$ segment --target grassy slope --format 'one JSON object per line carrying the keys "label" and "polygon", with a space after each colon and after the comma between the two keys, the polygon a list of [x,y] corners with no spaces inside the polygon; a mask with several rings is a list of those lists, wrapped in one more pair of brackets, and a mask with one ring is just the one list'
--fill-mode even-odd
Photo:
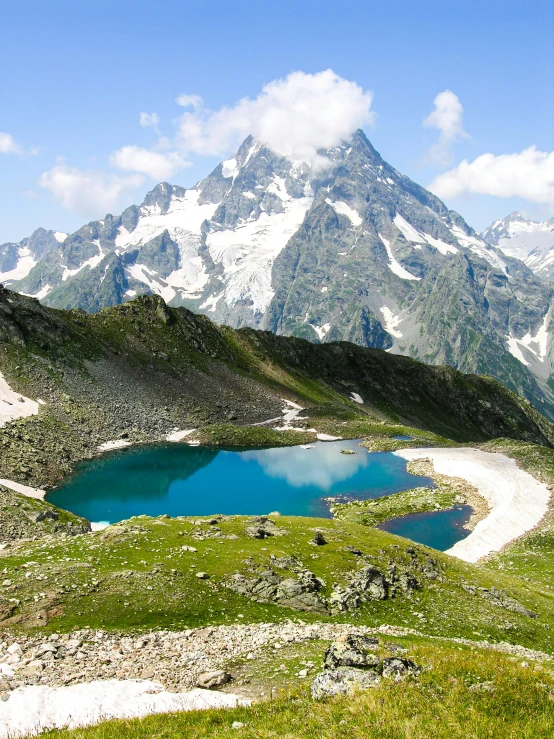
{"label": "grassy slope", "polygon": [[[245,536],[246,518],[233,517],[218,524],[224,536],[233,534],[239,538],[194,538],[197,531],[213,532],[213,527],[195,525],[191,519],[172,519],[139,517],[107,530],[62,541],[52,540],[26,544],[1,558],[3,565],[13,572],[13,584],[2,594],[22,601],[11,622],[13,628],[26,631],[45,623],[44,615],[51,619],[42,629],[57,633],[87,626],[112,630],[175,628],[234,622],[242,614],[243,622],[280,621],[296,614],[306,619],[331,619],[373,626],[385,623],[420,629],[428,634],[507,641],[553,652],[554,600],[545,593],[539,593],[523,580],[464,563],[417,545],[418,561],[424,562],[428,551],[442,566],[442,581],[418,576],[422,586],[411,597],[404,595],[381,601],[369,601],[353,612],[331,616],[298,612],[274,603],[255,602],[223,586],[233,573],[249,574],[247,558],[260,565],[271,566],[271,556],[293,555],[327,584],[322,593],[328,596],[334,584],[341,584],[364,563],[344,547],[358,547],[383,573],[394,563],[401,568],[410,562],[406,540],[357,524],[335,520],[286,517],[275,519],[286,535],[259,540]],[[539,614],[536,619],[521,615],[464,590],[462,584],[501,588],[527,608]],[[329,544],[315,548],[310,542],[316,527],[322,529]],[[195,571],[207,571],[211,579],[203,581],[195,577]],[[198,552],[182,551],[183,544],[194,546]],[[35,602],[38,591],[46,595]],[[287,571],[275,570],[284,577]]]}

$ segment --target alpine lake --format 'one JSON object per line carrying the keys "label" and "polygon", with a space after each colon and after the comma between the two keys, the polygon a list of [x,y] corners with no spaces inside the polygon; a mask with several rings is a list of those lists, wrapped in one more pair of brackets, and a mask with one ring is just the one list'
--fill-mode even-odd
{"label": "alpine lake", "polygon": [[[171,516],[260,515],[278,511],[282,515],[306,516],[331,518],[327,497],[356,500],[373,499],[421,486],[434,487],[432,479],[408,473],[405,460],[389,452],[369,452],[355,440],[341,440],[300,446],[241,450],[196,446],[174,443],[129,447],[110,452],[80,464],[72,475],[46,496],[49,502],[98,524],[111,524],[139,515],[158,516],[164,514]],[[463,526],[472,512],[467,505],[445,511],[411,514],[388,521],[378,527],[443,551],[470,533]]]}

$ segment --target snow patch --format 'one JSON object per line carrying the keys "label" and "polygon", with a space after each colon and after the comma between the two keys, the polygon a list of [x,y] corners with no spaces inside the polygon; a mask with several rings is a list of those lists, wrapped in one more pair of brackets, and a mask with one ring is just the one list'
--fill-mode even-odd
{"label": "snow patch", "polygon": [[271,184],[267,187],[267,191],[277,195],[278,198],[284,202],[290,201],[292,199],[286,190],[286,186],[285,179],[276,175],[275,175]]}
{"label": "snow patch", "polygon": [[362,398],[358,393],[354,392],[352,392],[350,398],[355,402],[359,404],[363,404],[364,402]]}
{"label": "snow patch", "polygon": [[432,236],[426,233],[423,234],[425,239],[429,244],[437,249],[441,254],[446,255],[450,253],[454,254],[458,252],[458,249],[454,246]]}
{"label": "snow patch", "polygon": [[20,247],[18,251],[18,260],[16,265],[13,269],[6,272],[0,272],[0,284],[9,281],[16,281],[25,278],[29,273],[36,263],[29,249],[28,248]]}
{"label": "snow patch", "polygon": [[[208,277],[199,251],[201,244],[201,224],[212,217],[218,205],[214,203],[198,204],[200,191],[192,189],[186,191],[183,197],[173,196],[166,214],[162,214],[159,207],[143,207],[136,227],[131,233],[121,225],[115,240],[116,251],[120,253],[133,247],[139,247],[148,243],[167,230],[170,237],[178,246],[180,254],[180,266],[161,283],[152,280],[139,270],[135,278],[147,285],[154,292],[161,295],[167,302],[166,295],[174,297],[177,290],[181,292],[183,298],[198,299],[208,281]],[[150,276],[156,274],[151,271]]]}
{"label": "snow patch", "polygon": [[507,337],[508,347],[511,354],[525,366],[530,366],[531,362],[527,361],[521,349],[523,349],[532,354],[536,361],[542,364],[546,361],[549,335],[548,331],[548,327],[550,320],[550,310],[549,310],[536,334],[532,336],[529,330],[520,340],[510,335]]}
{"label": "snow patch", "polygon": [[161,684],[146,680],[119,680],[113,679],[53,688],[39,685],[19,687],[10,694],[9,700],[0,703],[0,739],[12,739],[40,734],[48,730],[65,728],[72,729],[96,724],[111,719],[138,718],[152,714],[220,708],[233,708],[239,705],[249,705],[250,701],[234,694],[207,690],[197,688],[187,692],[175,693],[164,690]]}
{"label": "snow patch", "polygon": [[408,241],[418,243],[425,243],[426,239],[397,212],[393,220],[394,223]]}
{"label": "snow patch", "polygon": [[396,338],[402,338],[403,334],[398,329],[399,324],[401,323],[402,319],[399,315],[394,315],[391,309],[384,305],[380,310],[381,314],[382,313],[385,324],[385,329],[388,333]]}
{"label": "snow patch", "polygon": [[105,442],[98,446],[97,449],[98,451],[103,452],[126,447],[131,445],[130,441],[122,439],[114,440]]}
{"label": "snow patch", "polygon": [[218,296],[211,295],[201,306],[200,304],[200,309],[206,309],[211,312],[215,312],[217,305],[218,301],[223,297],[224,293],[225,292],[221,292]]}
{"label": "snow patch", "polygon": [[65,265],[60,265],[65,268],[62,277],[62,281],[65,281],[69,278],[74,276],[80,272],[88,266],[91,270],[97,266],[101,262],[105,255],[103,251],[98,242],[96,242],[99,252],[98,254],[85,261],[78,267],[74,269],[68,269]]}
{"label": "snow patch", "polygon": [[43,299],[45,297],[51,292],[53,288],[49,285],[47,284],[40,290],[37,293],[33,294],[21,293],[21,294],[38,299],[39,300]]}
{"label": "snow patch", "polygon": [[456,449],[448,448],[427,448],[423,449],[404,449],[393,453],[409,461],[429,457],[437,473],[462,478],[474,485],[487,502],[490,509],[489,515],[478,523],[472,533],[445,552],[464,561],[473,563],[490,554],[499,551],[510,542],[536,527],[547,512],[550,496],[547,486],[539,482],[528,473],[518,467],[514,460],[504,455],[467,448]]}
{"label": "snow patch", "polygon": [[408,272],[394,257],[390,245],[390,241],[388,240],[379,233],[378,235],[385,247],[389,262],[389,269],[396,275],[402,279],[419,281],[421,278],[415,276]]}
{"label": "snow patch", "polygon": [[326,293],[328,290],[328,288],[329,287],[325,286],[320,289],[321,294],[322,293]]}
{"label": "snow patch", "polygon": [[363,220],[357,211],[349,206],[346,202],[342,201],[337,201],[333,202],[328,198],[324,201],[333,208],[337,214],[343,215],[349,218],[351,222],[353,227],[358,227],[362,224]]}
{"label": "snow patch", "polygon": [[503,271],[506,275],[507,271],[506,264],[492,248],[479,238],[467,235],[462,229],[455,225],[450,228],[451,232],[461,246],[468,248],[478,256],[486,260],[492,266]]}
{"label": "snow patch", "polygon": [[16,492],[31,498],[42,500],[45,499],[46,491],[41,489],[28,486],[6,479],[0,479],[0,485],[1,485]]}
{"label": "snow patch", "polygon": [[[155,271],[142,264],[135,264],[126,268],[127,275],[147,285],[151,291],[159,295],[168,303],[175,297],[176,293],[175,289],[168,285],[166,281],[161,280]],[[157,276],[159,280],[152,279]]]}
{"label": "snow patch", "polygon": [[325,337],[329,331],[331,327],[330,323],[327,323],[320,327],[310,323],[309,325],[312,327],[317,334],[321,342]]}
{"label": "snow patch", "polygon": [[184,430],[176,431],[171,433],[166,436],[166,440],[172,442],[178,442],[185,438],[194,432],[197,429],[190,429],[188,430]]}
{"label": "snow patch", "polygon": [[271,281],[271,271],[275,259],[298,229],[313,201],[313,197],[304,197],[283,202],[283,212],[270,214],[263,211],[257,220],[250,221],[233,229],[214,230],[208,234],[206,240],[213,263],[222,265],[224,277],[224,298],[227,305],[231,307],[242,301],[250,301],[252,313],[264,313],[274,294]]}
{"label": "snow patch", "polygon": [[54,236],[56,240],[60,243],[62,243],[67,239],[68,235],[67,233],[61,232],[54,232]]}
{"label": "snow patch", "polygon": [[24,396],[12,390],[0,371],[0,427],[1,427],[14,420],[38,414],[39,407],[39,403]]}

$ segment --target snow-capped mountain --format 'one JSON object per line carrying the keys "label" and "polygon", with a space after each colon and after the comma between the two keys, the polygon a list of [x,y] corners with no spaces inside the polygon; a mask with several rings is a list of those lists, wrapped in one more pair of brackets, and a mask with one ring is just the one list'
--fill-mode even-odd
{"label": "snow-capped mountain", "polygon": [[538,403],[549,402],[551,286],[536,277],[525,265],[480,238],[457,213],[448,210],[439,199],[388,165],[359,130],[349,142],[322,153],[329,165],[313,171],[306,163],[290,161],[249,136],[236,153],[190,190],[163,182],[147,195],[142,205],[88,224],[66,238],[56,237],[56,246],[25,266],[26,273],[6,278],[8,285],[55,307],[77,307],[92,311],[128,300],[140,293],[155,292],[174,305],[183,305],[235,327],[254,326],[325,342],[346,340],[413,356],[428,362],[450,364],[465,371],[491,374]]}
{"label": "snow-capped mountain", "polygon": [[17,243],[10,242],[0,245],[0,283],[11,284],[26,277],[35,265],[51,252],[56,250],[67,237],[66,233],[50,231],[40,228],[30,236]]}
{"label": "snow-capped mountain", "polygon": [[548,221],[538,222],[525,218],[517,212],[513,212],[501,221],[497,220],[480,234],[481,238],[488,243],[498,247],[506,254],[522,260],[540,277],[550,280],[554,280],[554,217]]}

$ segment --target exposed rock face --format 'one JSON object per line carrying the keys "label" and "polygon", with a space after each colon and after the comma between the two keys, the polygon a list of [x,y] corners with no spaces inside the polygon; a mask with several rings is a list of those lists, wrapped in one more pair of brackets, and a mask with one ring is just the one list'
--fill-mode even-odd
{"label": "exposed rock face", "polygon": [[[384,573],[373,565],[364,563],[365,555],[357,550],[363,566],[348,574],[346,584],[333,584],[326,595],[326,583],[292,557],[272,558],[270,567],[258,565],[251,560],[244,561],[248,574],[236,572],[225,585],[235,592],[255,600],[273,602],[296,610],[320,613],[337,613],[356,610],[363,602],[400,597],[411,597],[414,590],[421,587],[418,577],[425,579],[429,570],[434,577],[442,577],[436,562],[430,558],[421,561],[412,548],[413,556],[412,561],[404,565],[390,564],[388,571]],[[296,574],[283,577],[275,571],[274,567],[285,569]],[[361,648],[361,644],[356,643],[355,648]]]}
{"label": "exposed rock face", "polygon": [[[318,675],[312,683],[311,690],[313,698],[321,698],[335,695],[348,694],[377,685],[380,681],[380,676],[397,681],[401,680],[409,675],[416,676],[420,674],[422,668],[409,659],[396,655],[381,659],[377,653],[379,646],[379,639],[357,634],[345,634],[342,638],[331,644],[325,653],[324,664],[326,670]],[[388,645],[394,648],[388,652],[403,651],[394,645]]]}
{"label": "exposed rock face", "polygon": [[473,595],[477,595],[486,600],[490,601],[494,604],[506,609],[530,618],[536,618],[538,614],[526,608],[516,600],[508,595],[505,591],[492,587],[488,589],[471,585],[463,584],[460,586],[465,590]]}
{"label": "exposed rock face", "polygon": [[398,681],[409,675],[419,675],[422,669],[409,659],[397,657],[392,657],[390,658],[384,658],[382,665],[382,675],[386,678],[391,678]]}

